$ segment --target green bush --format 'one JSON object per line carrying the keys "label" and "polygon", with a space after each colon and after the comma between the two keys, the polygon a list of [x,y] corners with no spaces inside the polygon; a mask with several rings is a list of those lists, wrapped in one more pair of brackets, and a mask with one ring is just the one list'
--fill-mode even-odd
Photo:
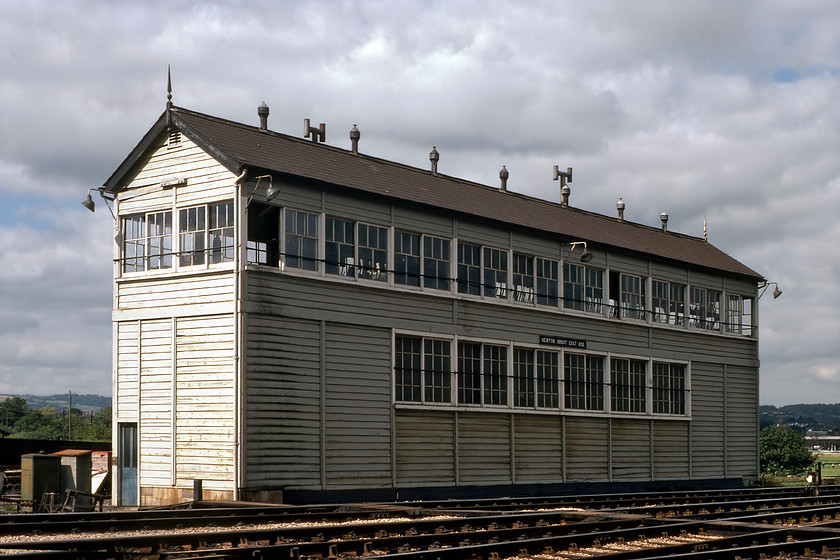
{"label": "green bush", "polygon": [[765,474],[776,475],[800,475],[812,467],[815,461],[815,456],[808,450],[805,437],[789,426],[775,426],[764,428],[760,433],[759,448],[761,472]]}

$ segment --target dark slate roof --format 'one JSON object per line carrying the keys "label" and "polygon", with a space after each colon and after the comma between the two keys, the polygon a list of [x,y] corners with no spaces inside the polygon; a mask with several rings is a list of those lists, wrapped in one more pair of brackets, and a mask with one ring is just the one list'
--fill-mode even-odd
{"label": "dark slate roof", "polygon": [[122,187],[122,182],[143,160],[143,156],[170,123],[238,175],[243,166],[289,178],[336,186],[371,195],[401,201],[551,234],[570,240],[586,240],[592,248],[599,247],[644,254],[662,259],[761,280],[762,276],[700,238],[662,230],[543,200],[440,174],[434,175],[429,171],[270,131],[174,107],[165,112],[105,184],[106,190],[115,191]]}

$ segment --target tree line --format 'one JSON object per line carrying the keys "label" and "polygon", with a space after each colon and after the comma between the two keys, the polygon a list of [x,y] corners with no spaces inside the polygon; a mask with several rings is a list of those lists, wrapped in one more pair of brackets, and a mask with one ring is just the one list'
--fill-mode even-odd
{"label": "tree line", "polygon": [[58,410],[55,406],[47,405],[37,408],[29,408],[26,398],[13,396],[0,403],[0,431],[2,437],[22,439],[62,440],[101,442],[109,442],[111,438],[111,429],[112,411],[110,405],[94,411],[86,411],[76,408]]}

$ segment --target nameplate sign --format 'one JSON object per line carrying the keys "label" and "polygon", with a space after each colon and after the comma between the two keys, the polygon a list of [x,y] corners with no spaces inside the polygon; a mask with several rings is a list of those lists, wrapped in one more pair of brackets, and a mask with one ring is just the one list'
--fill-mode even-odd
{"label": "nameplate sign", "polygon": [[572,348],[586,349],[586,341],[545,335],[540,335],[539,338],[540,344]]}

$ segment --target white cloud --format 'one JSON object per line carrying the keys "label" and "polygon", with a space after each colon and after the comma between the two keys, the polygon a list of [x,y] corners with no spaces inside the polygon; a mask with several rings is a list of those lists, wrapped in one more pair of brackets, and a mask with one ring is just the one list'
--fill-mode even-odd
{"label": "white cloud", "polygon": [[304,118],[327,123],[328,143],[348,147],[347,131],[359,123],[362,152],[426,168],[432,144],[441,152],[441,172],[497,186],[502,163],[511,171],[510,189],[558,200],[557,184],[550,180],[551,165],[574,166],[571,204],[612,215],[619,195],[625,199],[628,219],[657,226],[662,210],[671,214],[670,229],[700,236],[706,216],[710,241],[783,287],[782,299],[761,298],[762,399],[769,404],[823,400],[834,390],[840,326],[835,316],[840,261],[835,210],[840,203],[840,65],[840,10],[830,1],[692,1],[490,2],[358,1],[320,2],[162,1],[129,4],[86,1],[67,3],[39,1],[5,4],[0,29],[0,193],[17,206],[0,210],[0,352],[0,392],[65,378],[110,387],[108,346],[93,360],[83,341],[110,339],[110,216],[103,209],[92,216],[78,206],[88,188],[101,185],[164,109],[167,65],[172,64],[175,104],[255,125],[257,105],[264,100],[271,106],[270,128],[298,135]]}

